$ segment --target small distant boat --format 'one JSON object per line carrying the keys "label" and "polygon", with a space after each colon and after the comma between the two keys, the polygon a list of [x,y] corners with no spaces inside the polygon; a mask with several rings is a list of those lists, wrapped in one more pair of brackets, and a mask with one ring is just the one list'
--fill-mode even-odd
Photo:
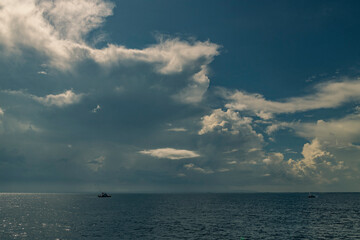
{"label": "small distant boat", "polygon": [[103,192],[99,195],[97,196],[100,198],[104,198],[111,197],[111,195],[109,195],[106,193]]}
{"label": "small distant boat", "polygon": [[311,194],[309,191],[308,199],[309,198],[316,198],[316,196]]}

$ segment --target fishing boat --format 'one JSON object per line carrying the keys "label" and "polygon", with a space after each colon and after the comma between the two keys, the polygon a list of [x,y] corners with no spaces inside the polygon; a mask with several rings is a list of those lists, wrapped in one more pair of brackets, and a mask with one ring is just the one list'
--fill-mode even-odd
{"label": "fishing boat", "polygon": [[309,198],[316,198],[316,196],[311,194],[309,191],[308,199]]}
{"label": "fishing boat", "polygon": [[106,193],[103,192],[97,196],[100,198],[104,198],[111,197],[111,195],[109,195]]}

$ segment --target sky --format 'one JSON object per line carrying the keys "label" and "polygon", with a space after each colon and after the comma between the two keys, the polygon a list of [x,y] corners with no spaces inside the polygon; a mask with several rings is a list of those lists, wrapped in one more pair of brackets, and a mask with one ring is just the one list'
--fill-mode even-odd
{"label": "sky", "polygon": [[309,1],[191,0],[117,1],[91,0],[1,0],[0,8],[0,192],[249,192],[360,191],[360,16],[360,3],[356,1]]}

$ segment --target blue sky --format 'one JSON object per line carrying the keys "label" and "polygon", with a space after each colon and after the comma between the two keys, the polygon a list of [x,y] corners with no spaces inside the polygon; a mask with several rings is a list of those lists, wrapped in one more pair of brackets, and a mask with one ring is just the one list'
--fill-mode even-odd
{"label": "blue sky", "polygon": [[359,4],[355,1],[296,1],[109,1],[95,0],[67,1],[4,0],[0,4],[0,188],[4,191],[49,191],[173,192],[196,191],[236,192],[241,191],[359,191],[360,122],[359,37]]}

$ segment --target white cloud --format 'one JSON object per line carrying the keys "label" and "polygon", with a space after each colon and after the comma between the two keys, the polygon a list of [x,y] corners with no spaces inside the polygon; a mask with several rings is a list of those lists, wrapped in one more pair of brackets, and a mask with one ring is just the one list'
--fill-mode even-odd
{"label": "white cloud", "polygon": [[[157,71],[162,74],[168,74],[179,73],[183,71],[185,67],[191,67],[197,61],[204,58],[206,64],[210,63],[213,59],[213,57],[219,54],[218,50],[219,46],[209,42],[198,42],[191,43],[177,39],[169,39],[144,49],[127,49],[127,47],[110,44],[104,49],[89,49],[90,56],[97,62],[101,64],[116,64],[122,61],[138,61],[142,62],[153,63],[157,65]],[[204,66],[202,71],[196,75],[194,75],[194,81],[200,83],[204,82],[204,78],[202,75],[207,72]]]}
{"label": "white cloud", "polygon": [[[197,41],[182,41],[178,39],[159,39],[159,43],[143,49],[131,49],[113,44],[109,44],[101,49],[96,49],[85,42],[86,35],[103,24],[106,17],[112,15],[113,4],[107,1],[97,0],[80,0],[76,1],[60,0],[41,2],[34,0],[3,0],[0,4],[0,45],[6,46],[7,54],[21,54],[23,48],[30,48],[49,58],[50,65],[59,69],[70,70],[78,62],[90,59],[103,66],[112,67],[121,64],[135,64],[141,62],[151,64],[156,72],[163,74],[174,74],[182,72],[186,69],[201,69],[188,79],[188,86],[173,97],[177,100],[186,103],[195,103],[200,102],[209,85],[209,80],[207,76],[207,66],[219,52],[219,45],[207,41],[203,42]],[[39,74],[46,73],[42,70]]]}
{"label": "white cloud", "polygon": [[33,99],[47,106],[53,106],[62,107],[80,102],[81,98],[82,98],[83,94],[75,94],[72,90],[68,90],[63,93],[57,94],[51,94],[47,95],[44,97],[39,97],[32,95],[31,96]]}
{"label": "white cloud", "polygon": [[314,181],[317,183],[329,183],[333,181],[334,171],[337,171],[346,169],[344,161],[337,161],[335,156],[325,149],[325,148],[318,139],[314,139],[309,143],[305,143],[303,147],[302,154],[302,158],[294,160],[290,158],[288,161],[284,160],[284,155],[278,152],[274,152],[268,153],[266,158],[263,161],[267,166],[266,170],[274,171],[273,172],[272,176],[281,176],[286,174],[300,180],[309,181]]}
{"label": "white cloud", "polygon": [[265,112],[261,110],[258,112],[256,112],[256,115],[262,119],[266,120],[270,120],[269,119],[273,118],[273,114],[269,112]]}
{"label": "white cloud", "polygon": [[354,80],[344,79],[340,82],[328,82],[319,84],[315,86],[315,93],[304,96],[288,98],[282,101],[276,101],[266,100],[261,94],[252,94],[240,91],[231,92],[224,90],[220,90],[220,94],[230,102],[225,105],[227,109],[242,111],[251,111],[258,116],[264,119],[269,119],[273,117],[273,114],[286,113],[291,113],[326,108],[335,108],[340,106],[347,102],[360,100],[360,80]]}
{"label": "white cloud", "polygon": [[174,98],[182,102],[187,103],[196,103],[201,101],[204,94],[207,90],[209,86],[210,81],[208,77],[207,76],[207,70],[206,65],[201,66],[201,71],[192,76],[190,82],[187,87],[174,96]]}
{"label": "white cloud", "polygon": [[[357,175],[359,171],[358,166],[358,158],[360,147],[358,143],[360,140],[360,114],[354,113],[339,119],[331,119],[326,121],[320,120],[314,123],[310,122],[304,123],[300,122],[292,123],[278,123],[271,125],[271,129],[267,129],[267,133],[272,133],[279,128],[288,127],[294,130],[296,134],[312,141],[303,145],[302,153],[302,158],[298,159],[289,158],[286,162],[281,153],[276,153],[279,157],[274,161],[274,153],[269,153],[263,162],[270,168],[277,172],[272,176],[279,176],[280,170],[298,179],[309,180],[319,183],[330,183],[353,175]],[[292,149],[285,149],[286,153],[297,154]],[[336,178],[333,177],[336,173]]]}
{"label": "white cloud", "polygon": [[66,90],[65,92],[57,94],[49,94],[44,97],[41,97],[37,96],[24,92],[20,90],[1,90],[1,92],[3,92],[7,94],[20,96],[23,97],[32,99],[44,105],[49,106],[53,106],[62,107],[80,102],[84,94],[81,93],[79,94],[74,93],[73,90]]}
{"label": "white cloud", "polygon": [[269,153],[267,157],[262,161],[266,164],[277,164],[283,162],[284,158],[284,155],[282,153],[274,152],[273,153]]}
{"label": "white cloud", "polygon": [[[6,46],[7,53],[20,53],[23,47],[35,49],[42,54],[44,54],[49,57],[52,65],[62,69],[71,67],[72,52],[81,45],[73,40],[64,38],[61,34],[63,26],[56,25],[56,21],[54,17],[55,12],[51,12],[53,6],[61,3],[70,5],[72,1],[64,1],[44,2],[40,3],[34,0],[5,0],[0,2],[0,43]],[[78,23],[74,22],[66,27],[70,28]],[[82,3],[91,1],[78,1],[79,6],[82,6]],[[89,12],[88,9],[83,9],[84,13]],[[86,22],[85,24],[79,28],[86,28]],[[68,11],[69,16],[70,18],[72,14]],[[62,17],[66,18],[66,14]],[[98,9],[94,9],[96,12]]]}
{"label": "white cloud", "polygon": [[287,153],[296,154],[297,152],[292,150],[291,148],[286,148],[284,151]]}
{"label": "white cloud", "polygon": [[257,148],[256,148],[252,148],[248,150],[249,153],[254,152],[262,150]]}
{"label": "white cloud", "polygon": [[227,151],[223,152],[226,154],[235,153],[233,152],[237,152],[240,150],[235,148],[234,149]]}
{"label": "white cloud", "polygon": [[228,161],[227,164],[232,165],[238,164],[236,163],[238,162],[234,160],[232,161]]}
{"label": "white cloud", "polygon": [[190,164],[185,164],[184,166],[186,169],[195,171],[205,174],[210,174],[214,173],[214,171],[210,169],[206,169],[199,167],[192,163],[188,163]]}
{"label": "white cloud", "polygon": [[45,71],[40,71],[36,73],[43,75],[47,75],[47,72]]}
{"label": "white cloud", "polygon": [[94,29],[98,28],[103,22],[105,17],[112,15],[112,9],[114,8],[114,4],[110,2],[99,0],[84,0],[73,2],[75,1],[63,0],[56,0],[52,2],[42,2],[37,6],[44,11],[45,15],[58,32],[60,39],[70,39],[78,42],[82,42],[84,36]]}
{"label": "white cloud", "polygon": [[[321,145],[318,139],[314,139],[311,143],[306,143],[303,147],[302,154],[303,158],[297,161],[290,159],[287,162],[290,167],[292,173],[300,177],[307,175],[314,175],[319,174],[318,168],[321,167],[321,168],[326,167],[330,168],[333,164],[326,159],[333,157],[329,152],[323,150]],[[340,162],[336,165],[342,165],[344,162]]]}
{"label": "white cloud", "polygon": [[187,150],[170,148],[158,148],[160,149],[144,150],[140,151],[141,154],[149,155],[154,157],[161,158],[166,158],[174,160],[199,157],[200,155],[197,153],[196,152]]}
{"label": "white cloud", "polygon": [[90,56],[97,62],[105,66],[110,66],[123,63],[130,64],[128,63],[144,62],[149,63],[154,65],[157,72],[161,74],[174,74],[182,72],[186,68],[193,68],[198,65],[200,60],[200,71],[196,73],[188,79],[188,85],[178,93],[173,96],[175,100],[185,103],[197,103],[201,101],[205,92],[207,91],[210,81],[207,75],[207,66],[213,59],[213,57],[219,54],[218,50],[219,46],[209,42],[199,42],[199,41],[191,43],[177,39],[167,39],[157,44],[144,49],[128,49],[122,46],[117,46],[109,44],[107,48],[101,49],[90,49]]}
{"label": "white cloud", "polygon": [[305,157],[299,162],[301,162],[307,167],[311,168],[315,168],[315,164],[314,159],[321,157],[330,156],[332,155],[328,152],[322,150],[319,141],[316,139],[314,139],[311,143],[307,143],[303,146],[302,155]]}
{"label": "white cloud", "polygon": [[211,114],[203,117],[201,123],[203,128],[197,133],[200,135],[215,131],[220,132],[228,132],[233,134],[237,134],[243,129],[253,132],[253,131],[250,125],[252,119],[248,117],[240,117],[239,113],[231,110],[223,111],[220,109],[215,109]]}
{"label": "white cloud", "polygon": [[303,137],[311,139],[312,138],[317,138],[321,140],[334,147],[344,147],[356,142],[360,142],[360,114],[352,114],[340,119],[336,119],[325,121],[323,120],[319,120],[315,123],[306,123],[298,124],[293,126],[297,134]]}
{"label": "white cloud", "polygon": [[[48,56],[52,59],[51,64],[61,69],[71,67],[71,62],[81,60],[85,58],[91,58],[97,62],[105,65],[118,63],[122,61],[136,61],[154,63],[158,72],[164,74],[181,73],[186,66],[192,67],[194,62],[204,58],[203,64],[207,64],[212,61],[213,57],[219,54],[218,50],[219,46],[209,42],[195,42],[191,43],[177,39],[160,40],[159,44],[154,45],[144,49],[129,49],[123,46],[119,46],[111,44],[102,49],[96,49],[85,43],[85,37],[89,32],[97,28],[103,24],[105,17],[112,15],[113,4],[107,1],[97,0],[79,0],[74,3],[73,1],[61,0],[57,0],[50,2],[39,2],[35,0],[3,0],[0,4],[0,43],[5,45],[10,49],[14,51],[18,51],[20,46],[31,47]],[[194,82],[206,82],[206,77],[202,76],[206,68],[205,66],[200,73],[194,76]]]}
{"label": "white cloud", "polygon": [[195,165],[192,163],[188,163],[190,164],[185,164],[184,167],[188,169],[193,168]]}
{"label": "white cloud", "polygon": [[100,105],[98,105],[93,109],[92,110],[93,113],[97,113],[101,108]]}
{"label": "white cloud", "polygon": [[267,127],[265,132],[269,135],[270,135],[277,131],[281,129],[285,129],[295,125],[294,123],[282,122],[277,122],[272,124]]}
{"label": "white cloud", "polygon": [[4,115],[4,111],[1,107],[0,109],[0,116],[3,115]]}
{"label": "white cloud", "polygon": [[185,132],[188,130],[185,128],[169,128],[171,129],[167,129],[167,131],[178,132]]}

